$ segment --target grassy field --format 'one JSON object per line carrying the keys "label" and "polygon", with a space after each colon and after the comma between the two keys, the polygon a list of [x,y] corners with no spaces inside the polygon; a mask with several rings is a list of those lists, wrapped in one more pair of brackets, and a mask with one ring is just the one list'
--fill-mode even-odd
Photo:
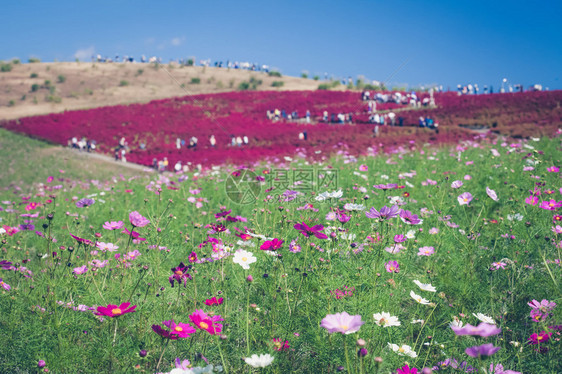
{"label": "grassy field", "polygon": [[[414,373],[428,367],[437,372],[559,373],[561,314],[561,243],[560,138],[531,141],[480,137],[474,141],[438,149],[413,147],[401,154],[359,158],[344,155],[316,165],[301,160],[240,170],[225,167],[197,174],[109,178],[121,170],[88,169],[72,157],[49,156],[46,151],[53,148],[1,131],[2,163],[1,215],[3,228],[0,280],[0,340],[7,349],[0,349],[0,372],[101,373],[197,372],[187,368],[204,367],[206,371],[288,373]],[[488,324],[463,330],[459,326],[478,325],[482,320]]]}

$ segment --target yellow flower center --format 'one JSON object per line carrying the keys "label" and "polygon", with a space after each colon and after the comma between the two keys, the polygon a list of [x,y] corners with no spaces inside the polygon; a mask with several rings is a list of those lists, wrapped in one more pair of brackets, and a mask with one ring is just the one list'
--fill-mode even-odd
{"label": "yellow flower center", "polygon": [[344,329],[342,330],[347,330],[349,328],[348,325],[340,325],[340,328]]}
{"label": "yellow flower center", "polygon": [[395,271],[395,267],[391,266],[388,268],[392,271]]}
{"label": "yellow flower center", "polygon": [[279,341],[275,342],[274,341],[274,345],[279,349],[282,347],[282,343]]}
{"label": "yellow flower center", "polygon": [[405,351],[405,349],[403,347],[399,347],[398,351],[402,353],[406,352]]}
{"label": "yellow flower center", "polygon": [[537,336],[537,340],[539,341],[543,340],[543,336],[539,336],[541,335]]}
{"label": "yellow flower center", "polygon": [[246,257],[242,257],[242,261],[245,262],[249,259]]}
{"label": "yellow flower center", "polygon": [[467,198],[463,198],[463,201],[466,202],[469,200]]}
{"label": "yellow flower center", "polygon": [[183,331],[182,327],[178,326],[177,326],[173,329],[178,332],[182,332]]}
{"label": "yellow flower center", "polygon": [[181,275],[184,273],[180,270],[176,270],[175,273],[177,275]]}
{"label": "yellow flower center", "polygon": [[209,327],[209,325],[205,322],[201,322],[200,324],[200,328],[203,329],[208,329]]}
{"label": "yellow flower center", "polygon": [[120,315],[122,314],[122,310],[119,308],[114,308],[116,309],[112,309],[112,311],[111,311],[113,315]]}

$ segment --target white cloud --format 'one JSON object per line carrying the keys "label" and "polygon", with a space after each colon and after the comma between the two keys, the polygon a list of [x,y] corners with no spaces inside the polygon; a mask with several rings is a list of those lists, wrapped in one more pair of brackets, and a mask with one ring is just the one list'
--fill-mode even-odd
{"label": "white cloud", "polygon": [[74,57],[80,60],[89,60],[91,57],[95,52],[95,47],[93,46],[89,46],[91,47],[80,49],[79,49],[75,52]]}
{"label": "white cloud", "polygon": [[176,37],[171,40],[171,44],[174,46],[178,46],[182,44],[184,40],[184,38],[183,37],[179,38],[181,37]]}

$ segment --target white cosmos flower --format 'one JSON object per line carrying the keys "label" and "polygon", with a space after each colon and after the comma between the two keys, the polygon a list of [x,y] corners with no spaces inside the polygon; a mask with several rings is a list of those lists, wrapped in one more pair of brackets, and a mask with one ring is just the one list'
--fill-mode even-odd
{"label": "white cosmos flower", "polygon": [[416,358],[418,354],[414,351],[412,349],[409,345],[403,345],[399,346],[395,344],[388,343],[389,348],[391,349],[399,355],[405,356],[404,355],[408,356],[412,358]]}
{"label": "white cosmos flower", "polygon": [[414,230],[410,230],[405,234],[406,238],[411,239],[415,239],[415,235],[416,231]]}
{"label": "white cosmos flower", "polygon": [[454,316],[453,319],[453,321],[449,323],[449,327],[456,327],[461,328],[464,324],[458,317]]}
{"label": "white cosmos flower", "polygon": [[329,192],[327,191],[320,194],[315,198],[317,202],[318,201],[323,201],[327,199],[335,198],[339,198],[343,196],[343,191],[341,190],[337,190],[339,191]]}
{"label": "white cosmos flower", "polygon": [[233,261],[234,263],[238,264],[243,267],[243,269],[247,270],[251,267],[249,265],[257,261],[257,258],[253,256],[253,253],[242,249],[240,249],[234,254]]}
{"label": "white cosmos flower", "polygon": [[418,280],[415,280],[413,281],[421,290],[431,292],[436,292],[436,288],[430,284],[426,284],[422,283]]}
{"label": "white cosmos flower", "polygon": [[430,304],[429,300],[428,300],[424,298],[419,295],[415,294],[414,291],[411,291],[410,294],[411,297],[417,302],[421,304],[426,305]]}
{"label": "white cosmos flower", "polygon": [[401,324],[397,317],[395,316],[391,316],[390,313],[386,312],[382,312],[380,313],[375,313],[373,316],[376,324],[379,326],[385,327],[400,326]]}
{"label": "white cosmos flower", "polygon": [[261,354],[259,357],[257,354],[254,354],[250,357],[243,360],[248,364],[253,367],[264,367],[268,366],[274,361],[274,357],[269,354]]}
{"label": "white cosmos flower", "polygon": [[420,323],[418,324],[423,324],[424,322],[424,320],[422,319],[412,319],[411,323],[413,324]]}
{"label": "white cosmos flower", "polygon": [[366,209],[366,207],[365,206],[361,204],[356,204],[348,203],[344,205],[344,209],[350,211],[362,211]]}
{"label": "white cosmos flower", "polygon": [[473,313],[472,314],[482,322],[494,325],[496,324],[492,317],[485,315],[481,313],[476,313],[478,314]]}

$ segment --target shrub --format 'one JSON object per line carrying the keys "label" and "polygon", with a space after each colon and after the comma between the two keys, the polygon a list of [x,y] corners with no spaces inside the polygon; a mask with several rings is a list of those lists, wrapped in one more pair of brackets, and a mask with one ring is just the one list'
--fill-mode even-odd
{"label": "shrub", "polygon": [[33,84],[31,87],[31,92],[35,92],[39,90],[40,89],[40,85],[38,84]]}
{"label": "shrub", "polygon": [[26,95],[24,95],[26,94],[22,95],[21,99],[19,100],[24,101],[26,100]]}
{"label": "shrub", "polygon": [[38,74],[36,73],[31,73],[30,76],[30,78],[38,78]]}
{"label": "shrub", "polygon": [[308,73],[304,72],[302,74],[301,72],[301,77],[307,79],[308,77]]}
{"label": "shrub", "polygon": [[63,75],[58,75],[57,79],[58,83],[64,83],[66,81],[66,77]]}
{"label": "shrub", "polygon": [[320,85],[319,83],[318,90],[329,90],[331,88],[329,84],[325,83],[321,83]]}
{"label": "shrub", "polygon": [[42,85],[46,88],[49,88],[51,85],[51,81],[49,80],[45,80],[44,83],[44,85]]}
{"label": "shrub", "polygon": [[242,81],[238,86],[238,90],[244,91],[245,90],[249,90],[250,88],[250,83],[245,81]]}
{"label": "shrub", "polygon": [[12,65],[9,63],[2,63],[0,66],[0,71],[3,72],[8,72],[12,70]]}
{"label": "shrub", "polygon": [[191,58],[187,60],[187,66],[193,66],[194,64],[194,59]]}
{"label": "shrub", "polygon": [[9,107],[11,107],[15,106],[15,102],[14,100],[10,100],[8,104]]}
{"label": "shrub", "polygon": [[282,77],[282,74],[280,72],[276,71],[270,71],[269,73],[268,71],[268,76],[273,77]]}
{"label": "shrub", "polygon": [[141,76],[139,75],[143,74],[144,69],[143,71],[143,69],[138,69],[135,76]]}
{"label": "shrub", "polygon": [[272,82],[271,86],[274,87],[281,87],[285,84],[284,83],[283,81],[276,81]]}
{"label": "shrub", "polygon": [[47,102],[58,103],[62,102],[62,98],[58,96],[54,95],[48,95],[46,98],[46,100]]}
{"label": "shrub", "polygon": [[28,59],[29,64],[30,63],[39,63],[40,61],[40,59],[39,58],[31,57]]}
{"label": "shrub", "polygon": [[190,82],[192,84],[200,84],[201,80],[200,78],[196,77],[194,78],[192,78]]}
{"label": "shrub", "polygon": [[120,87],[128,86],[129,84],[129,82],[125,80],[121,80],[119,84]]}
{"label": "shrub", "polygon": [[12,60],[12,64],[16,65],[21,63],[20,59],[16,58]]}
{"label": "shrub", "polygon": [[317,75],[315,75],[313,78],[313,80],[317,81],[321,78]]}

